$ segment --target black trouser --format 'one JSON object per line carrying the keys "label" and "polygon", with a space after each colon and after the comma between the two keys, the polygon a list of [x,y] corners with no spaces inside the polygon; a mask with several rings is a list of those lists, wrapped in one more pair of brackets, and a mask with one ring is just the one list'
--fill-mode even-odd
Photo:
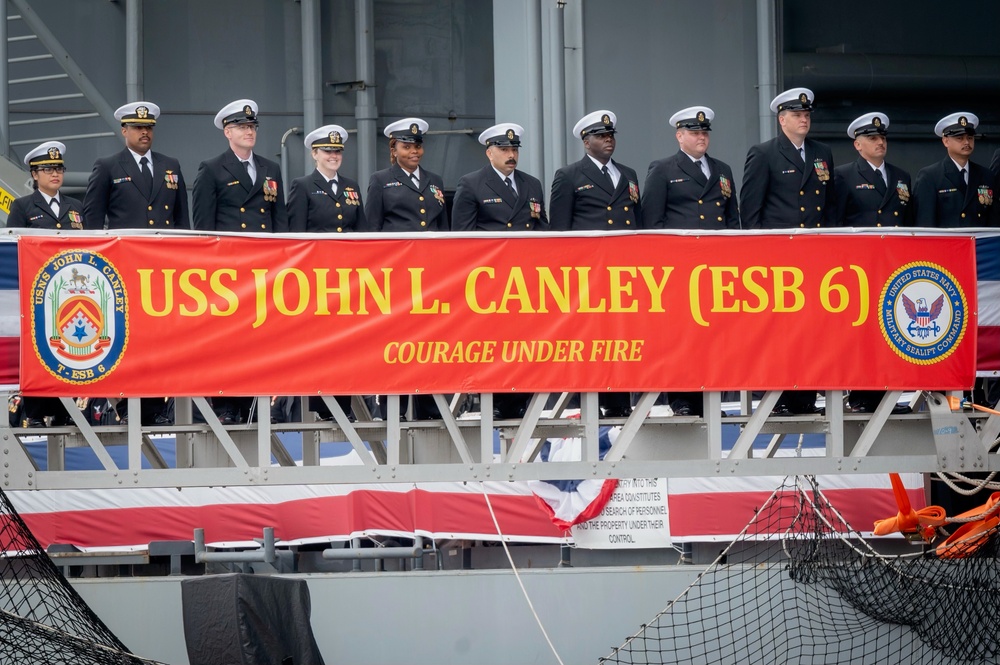
{"label": "black trouser", "polygon": [[780,395],[777,406],[787,408],[790,412],[800,414],[815,413],[816,390],[786,390]]}
{"label": "black trouser", "polygon": [[53,425],[57,426],[72,423],[72,420],[58,397],[22,397],[21,407],[22,411],[22,424],[26,424],[26,421],[35,421],[44,422],[44,418],[53,417]]}
{"label": "black trouser", "polygon": [[690,411],[690,415],[700,417],[704,415],[704,398],[703,393],[695,391],[689,392],[670,392],[668,395],[668,402],[675,414],[682,406],[687,406]]}
{"label": "black trouser", "polygon": [[239,422],[247,422],[251,412],[255,398],[253,397],[232,397],[225,396],[221,397],[213,397],[212,402],[215,413],[221,417],[227,413]]}
{"label": "black trouser", "polygon": [[[315,412],[320,419],[327,420],[334,418],[321,396],[309,396],[309,410]],[[336,401],[344,412],[350,417],[352,413],[351,396],[335,396]]]}

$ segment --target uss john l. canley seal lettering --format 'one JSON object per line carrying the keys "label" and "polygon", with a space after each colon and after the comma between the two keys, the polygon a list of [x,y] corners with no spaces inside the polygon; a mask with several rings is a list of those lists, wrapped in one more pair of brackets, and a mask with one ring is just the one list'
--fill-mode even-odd
{"label": "uss john l. canley seal lettering", "polygon": [[42,266],[33,282],[31,290],[31,338],[36,357],[51,374],[64,382],[75,385],[89,384],[99,380],[114,370],[124,354],[128,339],[127,317],[128,311],[127,293],[119,272],[103,255],[86,250],[66,250],[54,256]]}
{"label": "uss john l. canley seal lettering", "polygon": [[879,322],[884,337],[894,351],[908,362],[924,365],[933,364],[947,358],[959,345],[968,327],[968,305],[965,295],[953,275],[937,264],[915,262],[903,266],[894,272],[886,282],[880,300],[881,306]]}

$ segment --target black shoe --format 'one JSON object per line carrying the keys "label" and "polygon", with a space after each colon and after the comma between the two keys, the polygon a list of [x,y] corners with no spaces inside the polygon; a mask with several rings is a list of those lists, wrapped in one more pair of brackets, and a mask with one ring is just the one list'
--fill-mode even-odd
{"label": "black shoe", "polygon": [[232,425],[238,423],[238,419],[234,413],[230,410],[226,410],[218,413],[217,414],[219,420],[222,425]]}
{"label": "black shoe", "polygon": [[46,428],[46,423],[41,419],[27,418],[22,420],[22,428]]}
{"label": "black shoe", "polygon": [[604,418],[627,418],[632,412],[632,407],[606,407],[604,410]]}
{"label": "black shoe", "polygon": [[912,413],[912,408],[907,404],[897,404],[899,403],[893,405],[892,412],[893,415],[899,415]]}
{"label": "black shoe", "polygon": [[780,416],[782,417],[794,415],[792,411],[786,406],[782,405],[778,405],[772,410],[771,415]]}
{"label": "black shoe", "polygon": [[690,406],[682,405],[673,410],[673,414],[676,416],[688,416],[692,415]]}
{"label": "black shoe", "polygon": [[162,414],[155,416],[154,425],[162,426],[167,425],[172,425],[173,421],[172,418]]}

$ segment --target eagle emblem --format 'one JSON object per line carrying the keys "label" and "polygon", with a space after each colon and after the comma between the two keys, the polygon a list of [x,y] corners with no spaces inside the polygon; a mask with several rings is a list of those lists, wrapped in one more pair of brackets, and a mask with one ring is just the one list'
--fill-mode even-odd
{"label": "eagle emblem", "polygon": [[139,119],[143,119],[147,118],[148,114],[148,108],[144,106],[140,106],[136,108],[136,114]]}
{"label": "eagle emblem", "polygon": [[417,124],[413,122],[410,126],[410,130],[411,134],[415,135],[418,134],[419,128]]}
{"label": "eagle emblem", "polygon": [[799,96],[799,100],[802,104],[806,104],[808,101],[808,97],[805,93],[801,93]]}
{"label": "eagle emblem", "polygon": [[57,160],[61,158],[59,149],[55,147],[51,147],[48,151],[49,158],[53,160]]}
{"label": "eagle emblem", "polygon": [[877,115],[873,120],[873,125],[876,127],[881,127],[882,123],[880,118]]}
{"label": "eagle emblem", "polygon": [[601,122],[606,126],[610,126],[611,124],[611,120],[609,115],[608,114],[604,114],[601,119]]}
{"label": "eagle emblem", "polygon": [[508,140],[512,140],[515,138],[515,134],[513,130],[514,129],[508,129],[506,133],[506,136]]}
{"label": "eagle emblem", "polygon": [[912,336],[923,339],[939,333],[941,329],[935,320],[942,314],[944,303],[944,294],[940,295],[929,307],[925,298],[920,297],[914,302],[903,293],[902,297],[905,313],[912,320],[907,327],[907,332]]}
{"label": "eagle emblem", "polygon": [[251,106],[249,105],[245,105],[243,111],[246,117],[252,117],[253,115],[253,111]]}
{"label": "eagle emblem", "polygon": [[700,110],[697,114],[697,120],[700,122],[704,122],[706,118],[705,112],[701,111]]}
{"label": "eagle emblem", "polygon": [[332,144],[340,144],[342,138],[339,132],[335,131],[329,134],[329,139]]}
{"label": "eagle emblem", "polygon": [[959,119],[959,123],[962,127],[966,127],[968,122],[966,117],[961,115]]}

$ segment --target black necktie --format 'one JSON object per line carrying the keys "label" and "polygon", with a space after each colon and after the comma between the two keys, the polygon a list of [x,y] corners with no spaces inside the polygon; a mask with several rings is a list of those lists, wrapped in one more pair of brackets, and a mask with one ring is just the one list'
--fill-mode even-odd
{"label": "black necktie", "polygon": [[607,179],[609,184],[611,185],[612,189],[614,189],[614,182],[609,171],[608,166],[604,165],[601,170],[604,175]]}
{"label": "black necktie", "polygon": [[968,178],[968,172],[967,168],[960,169],[961,185],[960,189],[962,193],[965,194],[967,190]]}
{"label": "black necktie", "polygon": [[887,183],[886,182],[885,177],[881,169],[875,169],[876,177],[876,190],[881,193],[885,192]]}
{"label": "black necktie", "polygon": [[145,155],[140,160],[140,170],[143,180],[143,182],[148,192],[152,191],[153,180],[151,171],[149,167],[149,161]]}
{"label": "black necktie", "polygon": [[505,177],[504,181],[508,188],[513,192],[515,191],[514,188],[512,181],[510,177]]}
{"label": "black necktie", "polygon": [[806,160],[805,155],[804,146],[800,148],[799,149],[800,158],[801,158],[804,164]]}

